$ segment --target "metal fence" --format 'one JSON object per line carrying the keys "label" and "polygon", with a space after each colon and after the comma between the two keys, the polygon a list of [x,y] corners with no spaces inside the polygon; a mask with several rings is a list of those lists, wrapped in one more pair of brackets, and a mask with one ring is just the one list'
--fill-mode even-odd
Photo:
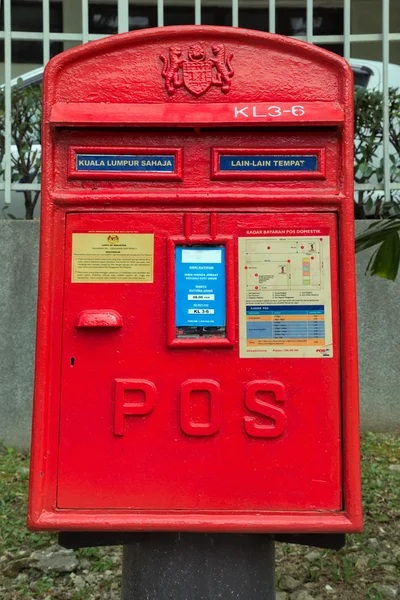
{"label": "metal fence", "polygon": [[[89,8],[90,0],[81,0],[81,33],[53,33],[50,27],[50,0],[42,0],[42,32],[13,31],[11,27],[11,0],[2,0],[4,29],[0,32],[0,38],[4,44],[4,81],[5,103],[4,135],[5,139],[4,177],[0,184],[0,189],[6,203],[10,203],[11,191],[40,190],[40,183],[17,183],[12,181],[11,150],[12,143],[11,120],[11,92],[12,40],[35,40],[43,43],[43,64],[47,63],[50,57],[50,43],[55,41],[62,42],[83,43],[106,36],[89,34]],[[343,44],[345,58],[350,59],[350,45],[367,42],[382,44],[383,78],[383,142],[384,174],[382,183],[372,184],[368,183],[355,185],[357,190],[383,190],[386,202],[390,201],[392,190],[400,190],[400,183],[391,182],[390,140],[389,135],[389,46],[391,41],[400,42],[400,33],[390,33],[389,27],[390,11],[390,0],[381,0],[382,22],[382,33],[366,34],[351,34],[351,18],[352,0],[342,0],[343,14],[343,35],[314,35],[314,0],[303,0],[306,10],[306,36],[294,36],[309,42],[326,46],[338,44]],[[129,30],[129,0],[117,0],[117,24],[118,34]],[[268,0],[265,4],[266,16],[270,32],[276,32],[276,0]],[[242,0],[239,7],[239,0],[231,0],[231,25],[235,27],[240,26],[240,6],[250,0]],[[163,0],[157,0],[157,25],[163,26],[166,7]],[[201,24],[202,8],[202,0],[194,0],[194,24]]]}

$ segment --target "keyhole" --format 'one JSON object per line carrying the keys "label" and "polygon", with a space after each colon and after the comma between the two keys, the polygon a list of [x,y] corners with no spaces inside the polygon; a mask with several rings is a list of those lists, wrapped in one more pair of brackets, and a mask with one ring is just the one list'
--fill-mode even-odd
{"label": "keyhole", "polygon": [[70,361],[71,367],[73,367],[75,363],[75,358],[73,357],[71,357]]}

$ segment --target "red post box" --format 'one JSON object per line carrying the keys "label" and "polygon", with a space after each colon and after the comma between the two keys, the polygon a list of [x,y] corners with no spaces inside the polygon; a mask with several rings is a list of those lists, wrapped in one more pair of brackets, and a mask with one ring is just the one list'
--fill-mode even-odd
{"label": "red post box", "polygon": [[45,74],[40,274],[29,528],[35,529],[135,531],[155,530],[257,532],[343,532],[361,530],[358,423],[356,319],[353,232],[353,97],[351,69],[343,59],[318,47],[276,35],[230,28],[196,26],[156,29],[120,35],[69,50],[50,61]]}

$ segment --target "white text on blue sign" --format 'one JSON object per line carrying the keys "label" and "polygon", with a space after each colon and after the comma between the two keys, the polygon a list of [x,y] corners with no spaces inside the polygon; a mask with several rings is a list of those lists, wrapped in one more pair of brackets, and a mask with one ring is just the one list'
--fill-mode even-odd
{"label": "white text on blue sign", "polygon": [[220,155],[219,160],[219,167],[221,172],[228,172],[235,171],[246,172],[250,171],[267,172],[283,172],[303,171],[308,172],[316,171],[318,167],[317,155],[273,155],[261,154],[259,155]]}
{"label": "white text on blue sign", "polygon": [[126,154],[127,155],[101,154],[76,154],[76,170],[84,172],[128,172],[145,173],[149,172],[160,173],[175,173],[175,155]]}

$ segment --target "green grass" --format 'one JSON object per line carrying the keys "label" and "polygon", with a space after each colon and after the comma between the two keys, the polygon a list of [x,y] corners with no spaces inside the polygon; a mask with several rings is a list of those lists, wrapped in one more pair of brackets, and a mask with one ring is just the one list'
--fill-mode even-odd
{"label": "green grass", "polygon": [[56,539],[54,535],[29,533],[26,528],[27,494],[29,475],[27,470],[29,466],[28,456],[15,450],[0,447],[0,548],[13,553],[23,549],[29,549],[33,550],[43,546],[49,546]]}
{"label": "green grass", "polygon": [[[400,436],[396,434],[383,434],[363,433],[362,438],[362,469],[364,533],[347,536],[347,546],[339,552],[320,550],[320,559],[309,565],[303,557],[311,549],[292,545],[279,544],[277,554],[277,571],[290,568],[303,574],[303,581],[317,587],[310,593],[332,600],[383,600],[383,594],[374,588],[374,584],[388,581],[390,585],[396,586],[395,578],[385,567],[385,555],[391,565],[393,553],[397,549],[400,563],[400,512],[399,508],[400,486],[400,472],[390,469],[391,464],[400,464]],[[56,534],[33,534],[26,529],[28,474],[29,459],[26,454],[10,449],[0,448],[0,554],[9,553],[7,560],[17,558],[20,551],[31,552],[41,547],[47,547],[57,542]],[[0,573],[0,586],[5,583],[11,591],[0,597],[8,599],[27,598],[36,600],[47,598],[66,598],[74,600],[91,597],[87,588],[75,591],[68,576],[55,573],[45,575],[29,568],[27,581],[12,582]],[[116,565],[107,552],[98,548],[83,548],[76,553],[79,559],[89,561],[88,571],[100,576],[105,570],[115,571]],[[110,584],[103,581],[94,589],[106,595],[98,597],[111,598]],[[34,592],[27,587],[32,580],[35,585]],[[324,590],[327,584],[334,588],[334,592]],[[370,543],[371,538],[378,540],[375,544]]]}
{"label": "green grass", "polygon": [[[361,443],[363,508],[364,528],[363,533],[346,535],[346,547],[338,552],[331,550],[321,550],[319,560],[309,566],[304,559],[304,554],[314,549],[290,545],[277,548],[277,563],[282,557],[283,571],[289,564],[294,570],[294,574],[304,572],[302,579],[316,585],[311,594],[334,600],[383,600],[387,597],[374,588],[374,584],[384,583],[394,588],[399,587],[399,575],[384,573],[385,558],[392,564],[393,552],[397,547],[398,557],[397,570],[400,565],[400,472],[389,469],[392,464],[400,464],[400,437],[398,433],[384,434],[375,434],[370,432],[361,434]],[[334,592],[324,590],[326,583],[334,588]],[[376,547],[371,547],[371,538],[377,540]]]}
{"label": "green grass", "polygon": [[399,505],[399,483],[400,473],[389,470],[390,464],[400,464],[400,445],[398,436],[379,434],[367,433],[362,436],[362,475],[364,516],[367,517],[367,527],[369,519],[383,523],[388,522],[394,510],[398,515]]}

